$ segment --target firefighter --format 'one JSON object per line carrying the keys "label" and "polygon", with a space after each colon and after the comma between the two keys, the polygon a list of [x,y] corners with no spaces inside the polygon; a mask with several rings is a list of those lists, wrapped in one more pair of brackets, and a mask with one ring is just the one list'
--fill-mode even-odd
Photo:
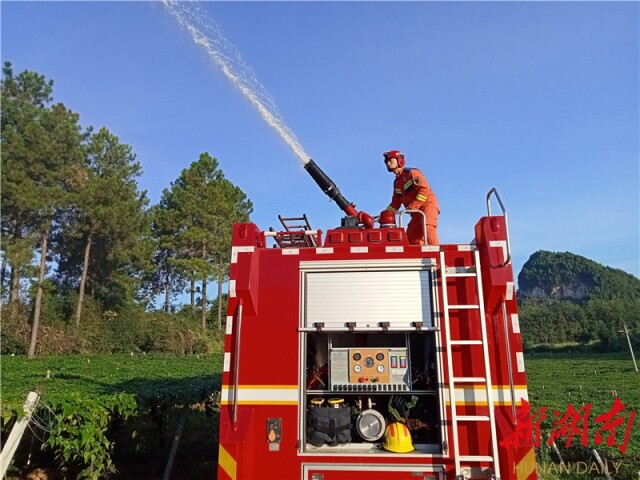
{"label": "firefighter", "polygon": [[[396,213],[402,204],[406,209],[421,210],[425,214],[427,238],[427,245],[438,245],[439,241],[437,233],[437,219],[440,212],[437,199],[426,180],[422,172],[416,168],[405,167],[404,155],[399,150],[391,150],[383,154],[387,170],[395,175],[394,190],[391,203],[386,209]],[[407,227],[407,237],[411,245],[424,245],[423,218],[421,214],[411,214],[411,220]]]}

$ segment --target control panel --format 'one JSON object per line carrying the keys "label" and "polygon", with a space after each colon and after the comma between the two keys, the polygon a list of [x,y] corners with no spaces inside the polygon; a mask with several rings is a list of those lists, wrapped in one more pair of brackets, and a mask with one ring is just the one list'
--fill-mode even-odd
{"label": "control panel", "polygon": [[354,391],[388,391],[393,392],[410,390],[410,368],[407,348],[332,348],[330,352],[330,389],[334,391],[341,391],[345,392]]}

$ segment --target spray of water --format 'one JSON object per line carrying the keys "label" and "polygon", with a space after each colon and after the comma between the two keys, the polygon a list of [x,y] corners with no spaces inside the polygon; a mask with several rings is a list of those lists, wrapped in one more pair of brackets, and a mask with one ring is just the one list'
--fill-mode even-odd
{"label": "spray of water", "polygon": [[195,43],[202,47],[211,59],[233,85],[246,97],[268,125],[273,128],[291,149],[302,164],[308,163],[310,157],[306,153],[293,133],[285,124],[276,107],[273,99],[257,79],[249,65],[243,60],[236,47],[224,37],[220,28],[199,6],[196,2],[187,2],[175,0],[163,0],[164,5],[178,23],[188,31]]}

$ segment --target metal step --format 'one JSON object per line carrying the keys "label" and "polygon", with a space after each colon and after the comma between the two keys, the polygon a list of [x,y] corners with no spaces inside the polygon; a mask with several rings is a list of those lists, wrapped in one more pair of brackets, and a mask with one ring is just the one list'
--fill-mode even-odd
{"label": "metal step", "polygon": [[473,265],[468,267],[445,267],[445,277],[473,277],[478,276]]}
{"label": "metal step", "polygon": [[480,307],[479,305],[475,304],[470,304],[468,305],[449,305],[445,307],[449,309],[449,310],[454,309],[479,309]]}
{"label": "metal step", "polygon": [[488,416],[472,415],[457,415],[457,419],[460,421],[478,421],[476,422],[485,421],[490,421],[490,417]]}
{"label": "metal step", "polygon": [[482,377],[454,377],[453,380],[454,383],[484,383],[486,382],[486,378]]}
{"label": "metal step", "polygon": [[449,345],[481,345],[483,344],[482,340],[451,340]]}
{"label": "metal step", "polygon": [[491,462],[494,460],[493,456],[459,456],[459,459],[461,463],[466,462]]}

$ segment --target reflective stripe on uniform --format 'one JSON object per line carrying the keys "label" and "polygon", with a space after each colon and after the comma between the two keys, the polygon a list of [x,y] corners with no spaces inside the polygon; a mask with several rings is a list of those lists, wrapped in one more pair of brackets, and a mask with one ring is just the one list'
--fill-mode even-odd
{"label": "reflective stripe on uniform", "polygon": [[426,201],[427,197],[421,194],[417,194],[416,197],[417,200],[422,201]]}

